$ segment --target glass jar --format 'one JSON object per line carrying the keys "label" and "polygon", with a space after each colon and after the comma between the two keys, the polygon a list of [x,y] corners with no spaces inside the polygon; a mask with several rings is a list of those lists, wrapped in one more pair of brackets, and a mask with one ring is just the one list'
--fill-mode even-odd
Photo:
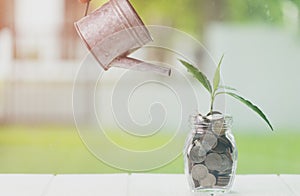
{"label": "glass jar", "polygon": [[237,162],[237,155],[238,155],[234,137],[231,131],[232,121],[232,117],[223,115],[217,112],[213,112],[212,114],[205,116],[199,114],[191,116],[190,120],[192,129],[187,138],[183,154],[184,156],[185,172],[192,192],[208,192],[212,194],[229,192],[232,187],[233,181],[235,177]]}

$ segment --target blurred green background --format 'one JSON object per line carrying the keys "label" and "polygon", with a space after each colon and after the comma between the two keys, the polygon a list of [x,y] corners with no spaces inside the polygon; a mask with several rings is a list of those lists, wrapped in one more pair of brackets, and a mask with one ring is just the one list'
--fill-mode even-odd
{"label": "blurred green background", "polygon": [[[300,148],[299,101],[300,95],[299,80],[300,64],[300,0],[153,0],[149,1],[131,0],[146,24],[163,25],[173,27],[188,33],[205,44],[213,58],[217,59],[224,53],[226,54],[224,64],[224,80],[242,90],[245,95],[253,99],[261,105],[273,123],[276,131],[270,132],[256,116],[229,101],[227,107],[235,119],[234,131],[239,151],[238,174],[259,173],[291,174],[300,172],[300,158],[298,152]],[[77,67],[86,53],[73,28],[73,22],[81,17],[85,7],[74,0],[56,1],[42,1],[45,5],[33,0],[16,1],[4,0],[0,5],[0,63],[0,173],[104,173],[127,172],[108,166],[91,154],[81,140],[74,125],[72,109],[72,86]],[[149,171],[156,173],[183,173],[183,161],[181,156],[164,167]],[[93,9],[101,5],[106,1],[92,0]],[[41,11],[40,7],[49,5],[49,9]],[[41,20],[30,15],[40,15]],[[125,138],[118,138],[121,144]]]}
{"label": "blurred green background", "polygon": [[[140,13],[146,24],[155,24],[171,26],[184,31],[200,39],[201,39],[206,28],[211,22],[218,21],[243,25],[247,25],[255,23],[258,23],[266,25],[276,25],[281,26],[285,24],[286,11],[290,12],[291,15],[295,14],[293,9],[299,9],[300,5],[300,0],[246,0],[242,1],[236,0],[222,0],[224,1],[216,0],[165,0],[161,1],[157,0],[149,1],[143,1],[131,0],[132,3]],[[107,1],[95,0],[93,4],[95,8]],[[295,17],[300,17],[297,13]]]}
{"label": "blurred green background", "polygon": [[[127,172],[108,166],[95,157],[84,145],[74,127],[56,126],[2,126],[0,134],[0,146],[1,162],[0,173],[51,173],[55,174],[76,173],[114,173]],[[280,133],[272,133],[252,134],[250,129],[248,133],[240,133],[236,130],[235,135],[239,153],[237,173],[242,174],[288,174],[299,173],[300,168],[299,164],[300,158],[297,154],[300,147],[299,141],[300,133],[285,130]],[[148,171],[152,173],[183,173],[183,160],[181,156],[169,164],[160,168]],[[117,138],[121,141],[125,138]],[[136,148],[143,148],[143,146],[139,146]]]}

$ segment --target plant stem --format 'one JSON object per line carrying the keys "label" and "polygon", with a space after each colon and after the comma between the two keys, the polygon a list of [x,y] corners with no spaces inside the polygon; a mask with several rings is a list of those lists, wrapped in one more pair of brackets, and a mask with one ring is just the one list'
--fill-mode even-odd
{"label": "plant stem", "polygon": [[211,98],[211,103],[210,112],[212,115],[213,109],[213,107],[215,98],[214,93],[212,93]]}

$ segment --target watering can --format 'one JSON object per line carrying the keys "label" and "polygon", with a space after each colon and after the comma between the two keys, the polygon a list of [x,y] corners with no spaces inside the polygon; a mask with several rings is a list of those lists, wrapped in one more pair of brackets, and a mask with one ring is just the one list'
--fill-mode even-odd
{"label": "watering can", "polygon": [[105,71],[112,67],[116,67],[141,71],[150,71],[169,76],[171,72],[170,68],[163,67],[145,62],[144,61],[128,57],[127,56],[145,45],[151,41],[153,41],[148,30],[135,10],[128,0],[111,0],[97,9],[90,14],[85,16],[74,24],[77,31],[80,37],[100,65],[101,65]]}

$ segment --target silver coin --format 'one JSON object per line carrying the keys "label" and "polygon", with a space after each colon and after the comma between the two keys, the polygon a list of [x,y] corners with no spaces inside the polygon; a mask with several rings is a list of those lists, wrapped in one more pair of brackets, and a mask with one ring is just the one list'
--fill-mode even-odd
{"label": "silver coin", "polygon": [[230,167],[230,168],[224,171],[219,171],[218,174],[221,175],[230,175],[232,172],[232,167]]}
{"label": "silver coin", "polygon": [[221,142],[225,145],[227,146],[231,145],[231,143],[227,137],[228,136],[223,135],[225,136],[221,136],[218,138],[220,141]]}
{"label": "silver coin", "polygon": [[219,154],[215,153],[211,153],[206,156],[205,163],[206,167],[210,170],[221,171],[222,167],[222,163],[223,159],[222,158]]}
{"label": "silver coin", "polygon": [[194,184],[195,188],[201,187],[200,186],[200,184],[198,180],[193,179]]}
{"label": "silver coin", "polygon": [[212,130],[218,135],[224,135],[226,131],[226,128],[224,124],[225,123],[224,118],[220,118],[222,119],[214,120],[212,123]]}
{"label": "silver coin", "polygon": [[218,138],[218,144],[213,150],[220,153],[226,153],[224,152],[228,151],[232,153],[232,145],[231,143],[226,136],[222,136]]}
{"label": "silver coin", "polygon": [[194,129],[196,133],[195,135],[198,134],[202,137],[203,137],[203,135],[206,131],[207,127],[206,129],[207,125],[203,124],[201,125],[194,125]]}
{"label": "silver coin", "polygon": [[216,146],[217,147],[215,147],[211,150],[218,153],[225,153],[227,149],[227,147],[224,143],[219,140],[218,141],[218,142]]}
{"label": "silver coin", "polygon": [[191,172],[192,176],[192,178],[199,181],[203,179],[208,175],[208,170],[206,166],[205,168],[205,166],[201,164],[196,164],[198,165],[194,165]]}
{"label": "silver coin", "polygon": [[205,151],[203,154],[203,148],[202,150],[201,146],[194,146],[191,150],[189,156],[191,160],[192,161],[196,163],[200,163],[204,161],[206,158],[205,154],[207,153]]}
{"label": "silver coin", "polygon": [[201,142],[204,148],[208,151],[212,149],[217,146],[217,140],[218,140],[216,136],[214,134],[210,133],[206,133],[202,140],[202,142]]}
{"label": "silver coin", "polygon": [[206,156],[207,152],[207,151],[199,141],[196,141],[195,144],[195,146],[199,147],[199,152],[198,152],[200,156]]}
{"label": "silver coin", "polygon": [[224,171],[228,170],[232,168],[232,162],[230,158],[226,155],[225,154],[221,154],[222,160],[222,164],[220,170],[220,171]]}
{"label": "silver coin", "polygon": [[199,125],[205,122],[206,120],[207,122],[207,119],[201,115],[199,114],[197,115],[195,115],[191,117],[192,122],[195,124]]}
{"label": "silver coin", "polygon": [[216,185],[216,179],[214,175],[210,174],[208,174],[204,179],[200,180],[200,185],[204,187],[208,188],[212,187]]}
{"label": "silver coin", "polygon": [[227,186],[229,184],[231,177],[229,176],[220,176],[217,178],[217,182],[216,185],[219,186]]}
{"label": "silver coin", "polygon": [[200,140],[203,136],[203,134],[197,133],[196,132],[193,138],[193,141]]}

